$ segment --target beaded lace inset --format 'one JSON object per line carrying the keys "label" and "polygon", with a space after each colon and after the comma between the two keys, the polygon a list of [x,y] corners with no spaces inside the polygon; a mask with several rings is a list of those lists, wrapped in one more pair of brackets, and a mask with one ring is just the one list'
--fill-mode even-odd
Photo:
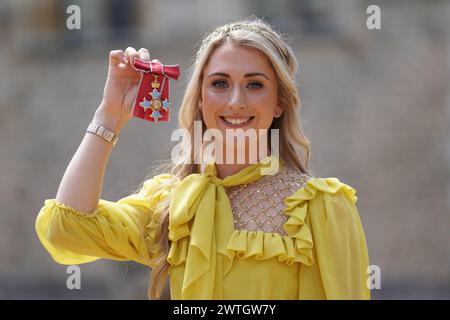
{"label": "beaded lace inset", "polygon": [[286,165],[283,169],[280,165],[280,171],[273,175],[266,175],[251,183],[228,187],[224,187],[229,198],[233,212],[235,229],[252,231],[275,232],[281,235],[287,235],[283,227],[283,225],[288,218],[283,211],[285,208],[284,199],[291,195],[301,187],[303,187],[310,178],[307,174],[303,173],[296,168]]}

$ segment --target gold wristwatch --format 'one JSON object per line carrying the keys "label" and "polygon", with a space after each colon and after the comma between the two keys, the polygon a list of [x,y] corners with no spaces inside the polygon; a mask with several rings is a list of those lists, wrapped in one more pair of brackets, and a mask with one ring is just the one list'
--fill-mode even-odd
{"label": "gold wristwatch", "polygon": [[118,136],[112,131],[104,127],[97,124],[91,122],[88,127],[86,131],[92,133],[93,133],[101,137],[105,140],[112,144],[114,146],[118,140]]}

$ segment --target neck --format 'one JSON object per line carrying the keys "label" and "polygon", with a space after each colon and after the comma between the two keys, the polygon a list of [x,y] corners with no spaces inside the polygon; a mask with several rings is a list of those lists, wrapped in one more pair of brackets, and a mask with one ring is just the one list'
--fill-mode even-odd
{"label": "neck", "polygon": [[235,174],[240,171],[251,165],[252,164],[216,164],[217,172],[217,177],[221,179],[223,179],[234,174]]}
{"label": "neck", "polygon": [[[227,177],[237,173],[242,170],[252,165],[254,163],[249,163],[250,159],[248,151],[248,147],[246,144],[245,157],[245,163],[237,163],[237,148],[234,149],[234,163],[230,164],[224,163],[220,164],[216,163],[217,175],[218,178],[223,179]],[[270,149],[268,146],[266,155],[268,156],[271,155]],[[264,156],[257,159],[258,163]]]}

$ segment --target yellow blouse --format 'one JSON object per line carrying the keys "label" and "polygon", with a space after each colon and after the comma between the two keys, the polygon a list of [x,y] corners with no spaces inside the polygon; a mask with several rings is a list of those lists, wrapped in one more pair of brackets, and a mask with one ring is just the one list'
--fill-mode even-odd
{"label": "yellow blouse", "polygon": [[286,207],[283,212],[289,217],[283,226],[287,235],[271,232],[240,230],[234,229],[233,213],[224,187],[253,182],[261,177],[262,169],[285,164],[276,156],[269,156],[235,174],[222,179],[218,178],[215,163],[209,162],[203,172],[192,174],[180,181],[168,174],[160,174],[146,181],[139,193],[131,195],[114,202],[100,199],[98,207],[93,213],[81,212],[48,198],[36,218],[36,232],[42,244],[56,262],[65,265],[88,263],[103,258],[118,260],[132,260],[152,267],[161,250],[155,241],[162,200],[170,198],[169,217],[169,239],[171,243],[168,257],[171,294],[171,299],[370,299],[370,290],[366,284],[369,261],[365,235],[355,203],[357,199],[355,189],[334,178],[311,178],[306,184],[284,200]]}

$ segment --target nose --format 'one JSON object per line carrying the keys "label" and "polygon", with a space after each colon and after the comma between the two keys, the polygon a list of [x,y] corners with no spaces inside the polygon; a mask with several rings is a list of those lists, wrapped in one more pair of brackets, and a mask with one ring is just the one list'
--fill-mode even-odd
{"label": "nose", "polygon": [[244,94],[239,86],[234,86],[234,88],[232,90],[228,105],[229,108],[232,109],[244,109],[245,105],[245,98]]}

